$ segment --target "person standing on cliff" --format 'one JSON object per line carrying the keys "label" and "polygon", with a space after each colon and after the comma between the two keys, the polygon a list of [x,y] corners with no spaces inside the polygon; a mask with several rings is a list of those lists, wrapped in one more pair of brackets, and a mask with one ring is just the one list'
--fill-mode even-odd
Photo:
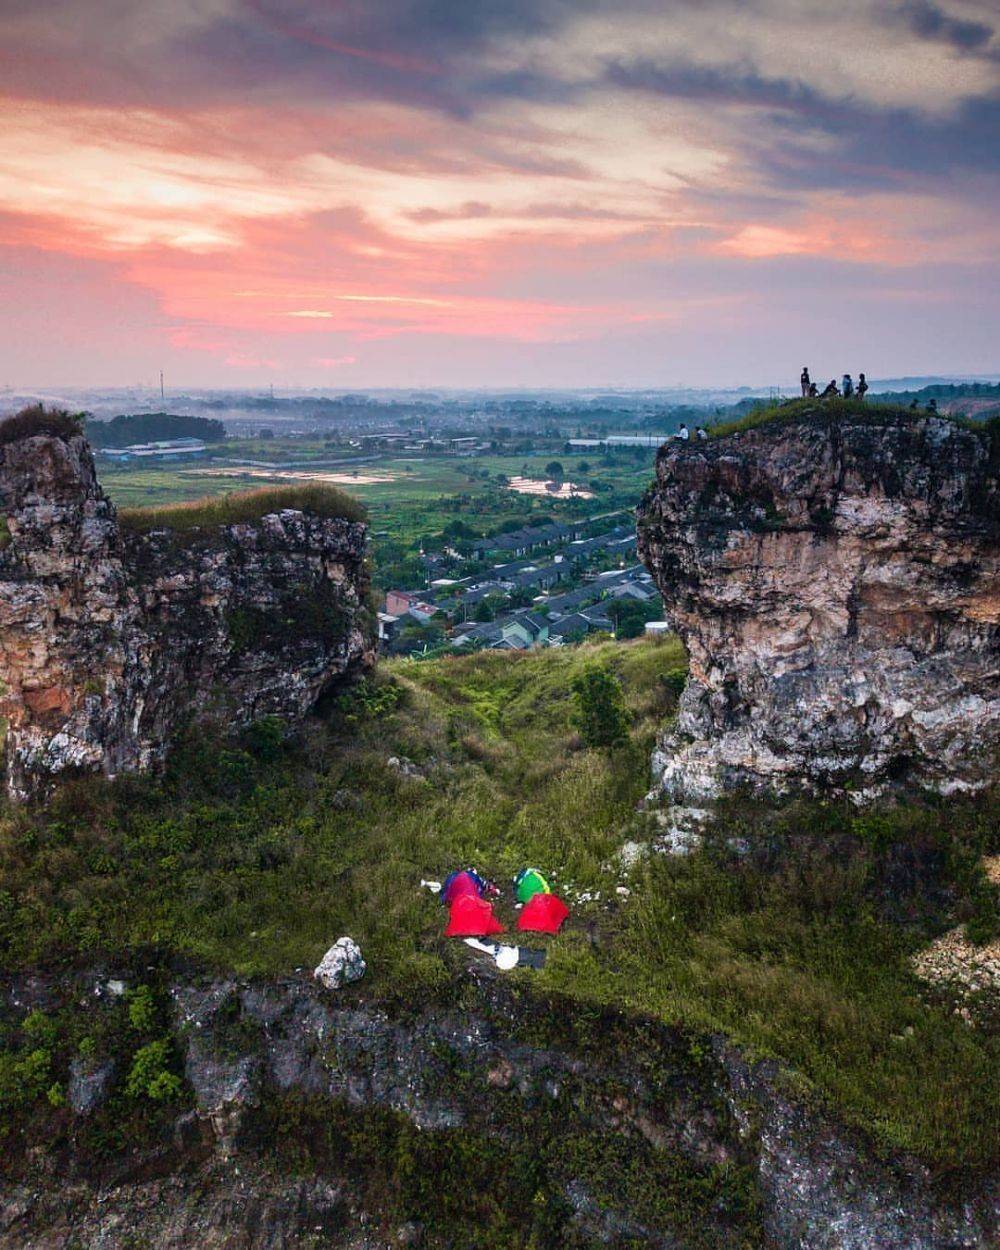
{"label": "person standing on cliff", "polygon": [[842,382],[842,394],[845,399],[848,399],[852,397],[854,392],[854,385],[850,374],[844,374]]}
{"label": "person standing on cliff", "polygon": [[802,397],[809,397],[810,393],[811,382],[808,367],[803,367],[800,377],[801,391]]}
{"label": "person standing on cliff", "polygon": [[867,392],[869,388],[864,372],[860,372],[856,390],[856,394],[859,401],[864,401]]}

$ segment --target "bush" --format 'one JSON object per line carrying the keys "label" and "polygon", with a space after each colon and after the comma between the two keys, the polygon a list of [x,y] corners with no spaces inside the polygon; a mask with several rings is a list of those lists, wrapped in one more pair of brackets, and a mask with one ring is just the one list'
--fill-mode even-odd
{"label": "bush", "polygon": [[155,1003],[152,990],[146,985],[141,985],[128,995],[128,1016],[130,1024],[135,1031],[146,1032],[151,1028],[155,1020],[156,1014]]}
{"label": "bush", "polygon": [[679,697],[682,693],[686,684],[688,675],[687,670],[682,668],[673,668],[660,675],[660,681],[674,696]]}
{"label": "bush", "polygon": [[11,1109],[26,1106],[40,1097],[50,1084],[50,1073],[52,1058],[50,1051],[43,1048],[37,1048],[24,1055],[19,1055],[8,1052],[0,1052],[0,1109],[5,1108]]}
{"label": "bush", "polygon": [[176,1100],[181,1091],[181,1082],[179,1077],[167,1068],[171,1053],[171,1041],[165,1038],[146,1044],[135,1054],[126,1081],[126,1093],[133,1098],[147,1097],[155,1102],[163,1103]]}
{"label": "bush", "polygon": [[83,433],[82,415],[75,415],[61,409],[46,409],[41,403],[26,408],[0,423],[0,446],[22,439],[38,435],[46,435],[66,439]]}
{"label": "bush", "polygon": [[574,726],[578,729],[585,744],[595,748],[611,748],[622,744],[628,740],[628,720],[621,683],[606,665],[590,667],[573,679],[572,688],[575,697]]}

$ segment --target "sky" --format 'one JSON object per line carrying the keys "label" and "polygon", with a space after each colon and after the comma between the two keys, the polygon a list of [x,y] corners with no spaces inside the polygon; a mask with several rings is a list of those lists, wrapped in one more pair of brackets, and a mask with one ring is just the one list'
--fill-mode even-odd
{"label": "sky", "polygon": [[870,377],[1000,370],[1000,16],[988,0],[388,0],[0,0],[0,386],[153,385],[161,368],[176,387],[529,387],[795,384],[803,363],[820,379],[865,369]]}

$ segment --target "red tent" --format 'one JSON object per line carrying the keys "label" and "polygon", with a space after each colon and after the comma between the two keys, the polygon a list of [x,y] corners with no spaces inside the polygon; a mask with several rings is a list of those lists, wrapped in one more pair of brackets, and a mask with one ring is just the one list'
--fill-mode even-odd
{"label": "red tent", "polygon": [[556,934],[569,914],[569,909],[557,896],[540,892],[532,896],[521,912],[518,919],[517,928],[523,931],[536,931]]}
{"label": "red tent", "polygon": [[463,894],[456,898],[450,908],[450,917],[444,936],[469,937],[482,937],[503,932],[504,928],[497,920],[493,913],[492,905],[487,901],[474,894]]}

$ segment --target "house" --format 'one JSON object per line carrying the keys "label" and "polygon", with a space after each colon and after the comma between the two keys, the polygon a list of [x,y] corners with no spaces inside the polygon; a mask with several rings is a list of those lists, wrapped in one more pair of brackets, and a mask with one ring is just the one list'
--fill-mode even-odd
{"label": "house", "polygon": [[491,647],[500,641],[502,637],[502,629],[499,623],[490,622],[476,625],[468,624],[457,626],[450,645],[454,648],[476,645]]}
{"label": "house", "polygon": [[588,612],[571,613],[550,624],[549,641],[551,645],[562,645],[578,641],[591,632],[602,631],[611,632],[613,627],[610,619],[604,615],[602,608],[596,607]]}
{"label": "house", "polygon": [[383,644],[388,644],[395,638],[400,617],[381,611],[376,613],[377,619],[377,633],[378,641]]}
{"label": "house", "polygon": [[396,590],[389,590],[386,595],[385,604],[385,613],[397,616],[405,615],[409,610],[411,603],[418,601],[419,595],[415,592],[408,592]]}
{"label": "house", "polygon": [[548,641],[549,623],[546,617],[538,613],[528,612],[509,617],[501,626],[501,641],[517,649],[527,649],[531,647],[544,645]]}
{"label": "house", "polygon": [[136,444],[121,448],[109,448],[99,449],[100,454],[115,460],[124,461],[155,458],[162,459],[176,459],[203,455],[207,450],[207,444],[199,439],[186,437],[172,440],[162,440],[141,444]]}

